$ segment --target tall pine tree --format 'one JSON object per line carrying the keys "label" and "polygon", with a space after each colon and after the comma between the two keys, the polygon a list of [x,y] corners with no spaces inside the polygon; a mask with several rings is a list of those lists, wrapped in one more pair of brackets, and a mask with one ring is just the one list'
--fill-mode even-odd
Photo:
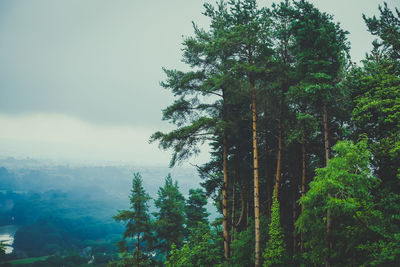
{"label": "tall pine tree", "polygon": [[142,185],[142,178],[140,173],[134,173],[134,177],[132,181],[132,186],[130,198],[130,210],[120,210],[118,214],[113,217],[116,221],[125,222],[126,228],[123,236],[124,240],[136,238],[135,256],[136,261],[139,265],[141,253],[141,249],[140,244],[143,243],[146,245],[144,249],[149,250],[149,242],[147,242],[151,240],[151,224],[149,215],[148,210],[149,209],[148,202],[151,198],[144,189]]}
{"label": "tall pine tree", "polygon": [[173,243],[178,248],[182,247],[185,231],[184,227],[185,219],[184,212],[185,204],[185,200],[182,194],[181,194],[176,180],[174,183],[169,173],[165,180],[164,186],[159,188],[158,193],[158,197],[155,201],[155,205],[158,211],[154,213],[155,219],[154,225],[157,239],[158,239],[158,243],[157,247],[161,253],[167,256],[170,251]]}

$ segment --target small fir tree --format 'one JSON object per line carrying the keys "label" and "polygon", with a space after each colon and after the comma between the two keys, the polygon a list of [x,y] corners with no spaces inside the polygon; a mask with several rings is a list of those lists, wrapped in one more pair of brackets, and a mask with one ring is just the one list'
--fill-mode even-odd
{"label": "small fir tree", "polygon": [[155,205],[159,210],[153,214],[156,218],[155,225],[155,229],[158,242],[158,248],[163,255],[168,256],[173,243],[177,248],[181,247],[183,243],[185,230],[184,225],[185,221],[184,212],[185,199],[179,190],[178,183],[173,181],[169,173],[165,180],[165,183],[163,187],[159,188],[158,193],[158,197],[155,201]]}
{"label": "small fir tree", "polygon": [[271,221],[269,227],[269,239],[266,248],[264,252],[264,265],[262,265],[266,267],[277,266],[285,266],[285,262],[287,261],[287,253],[281,226],[280,221],[280,204],[277,198],[274,193],[273,200],[271,216]]}
{"label": "small fir tree", "polygon": [[125,223],[126,229],[123,236],[124,240],[120,244],[120,250],[123,252],[129,252],[126,241],[130,239],[136,239],[136,245],[134,251],[134,255],[133,259],[139,264],[143,255],[144,254],[140,251],[144,249],[140,247],[140,243],[147,242],[146,250],[150,248],[148,242],[151,238],[151,223],[150,218],[148,212],[148,202],[151,198],[144,189],[142,185],[142,179],[140,173],[134,173],[134,177],[132,181],[132,188],[130,198],[130,204],[131,202],[130,210],[120,210],[118,214],[113,217],[116,221]]}
{"label": "small fir tree", "polygon": [[198,224],[201,223],[207,224],[208,223],[207,218],[209,215],[205,206],[207,203],[207,198],[203,190],[201,189],[190,189],[189,192],[189,197],[187,201],[186,202],[185,211],[187,222],[187,228],[189,229],[197,227]]}

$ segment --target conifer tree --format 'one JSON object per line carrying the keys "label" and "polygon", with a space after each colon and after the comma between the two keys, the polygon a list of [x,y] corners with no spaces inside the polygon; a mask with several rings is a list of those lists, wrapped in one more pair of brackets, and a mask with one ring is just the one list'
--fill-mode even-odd
{"label": "conifer tree", "polygon": [[[227,190],[229,182],[228,173],[228,145],[227,140],[228,116],[227,105],[229,93],[232,87],[232,82],[228,73],[232,66],[232,62],[229,58],[231,47],[228,40],[224,36],[227,25],[226,14],[226,5],[222,2],[215,8],[209,4],[205,4],[205,15],[211,19],[210,31],[206,31],[199,28],[194,24],[194,37],[187,37],[183,43],[184,47],[183,61],[191,67],[192,71],[186,72],[164,69],[167,76],[167,81],[162,83],[163,87],[170,89],[178,99],[163,111],[163,120],[169,120],[179,127],[168,133],[156,132],[151,137],[151,142],[159,141],[160,147],[164,149],[173,148],[173,154],[170,165],[173,166],[178,162],[182,161],[199,152],[199,146],[207,141],[222,140],[219,144],[223,151],[222,170],[223,182],[221,187],[222,195],[223,227],[225,258],[229,259],[229,243],[228,214],[227,210],[228,200]],[[206,99],[202,103],[199,99]]]}
{"label": "conifer tree", "polygon": [[189,192],[189,196],[186,202],[185,209],[186,221],[187,227],[188,229],[195,228],[199,223],[208,224],[207,218],[209,215],[205,206],[207,203],[207,198],[203,190],[201,189],[190,189]]}
{"label": "conifer tree", "polygon": [[[302,78],[300,82],[301,86],[297,88],[306,93],[298,92],[308,98],[307,102],[311,102],[315,113],[322,117],[322,128],[325,157],[325,164],[329,163],[331,144],[330,130],[331,129],[329,111],[334,109],[332,98],[344,95],[337,83],[343,78],[343,71],[346,61],[346,56],[349,48],[346,37],[347,32],[341,29],[339,25],[334,23],[332,16],[321,12],[311,4],[304,0],[295,3],[296,9],[294,27],[295,32],[297,57],[298,57],[297,69],[298,73]],[[330,267],[330,255],[329,251],[332,246],[331,237],[331,227],[332,223],[329,209],[327,210],[326,231],[326,244],[328,251],[326,259],[326,265]]]}
{"label": "conifer tree", "polygon": [[380,15],[378,19],[376,16],[369,18],[363,14],[363,18],[367,26],[370,33],[374,35],[379,37],[381,39],[376,43],[380,46],[383,46],[387,52],[393,59],[400,60],[400,11],[396,6],[395,13],[391,11],[386,2],[385,2],[383,7],[379,6]]}
{"label": "conifer tree", "polygon": [[148,202],[151,198],[144,189],[142,185],[142,178],[140,173],[134,173],[134,177],[132,181],[132,188],[130,198],[130,210],[120,210],[118,214],[113,217],[116,221],[123,222],[126,224],[126,229],[123,236],[124,240],[129,239],[136,238],[135,257],[136,262],[139,264],[140,260],[141,252],[140,244],[144,242],[146,245],[145,249],[149,251],[149,242],[151,238],[151,223],[148,211]]}
{"label": "conifer tree", "polygon": [[158,211],[154,213],[155,219],[154,225],[157,239],[158,239],[158,243],[157,247],[161,253],[167,256],[170,251],[173,243],[177,248],[181,247],[183,243],[185,230],[184,227],[185,219],[184,214],[185,200],[179,189],[177,182],[173,182],[170,174],[168,174],[165,180],[164,186],[159,188],[158,193],[158,197],[155,201],[155,205]]}
{"label": "conifer tree", "polygon": [[247,89],[251,98],[251,116],[253,163],[254,197],[254,212],[255,234],[255,267],[260,266],[261,259],[260,240],[260,226],[259,171],[258,141],[257,128],[257,101],[256,92],[259,88],[259,74],[265,71],[271,55],[269,29],[270,31],[270,21],[268,18],[266,10],[258,8],[257,4],[255,0],[230,0],[231,9],[230,13],[232,44],[235,49],[235,57],[237,61],[235,68],[235,76],[239,78],[243,87]]}

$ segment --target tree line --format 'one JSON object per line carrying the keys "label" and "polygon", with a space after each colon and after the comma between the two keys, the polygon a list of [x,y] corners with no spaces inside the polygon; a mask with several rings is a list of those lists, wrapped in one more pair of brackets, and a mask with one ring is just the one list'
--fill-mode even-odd
{"label": "tree line", "polygon": [[121,210],[113,217],[116,221],[121,222],[125,225],[125,230],[123,236],[123,240],[118,243],[122,259],[110,262],[108,266],[153,266],[164,263],[174,252],[177,248],[181,248],[191,234],[197,232],[193,229],[208,229],[209,225],[207,219],[209,215],[205,207],[207,203],[207,198],[203,189],[190,189],[187,201],[180,191],[177,183],[169,174],[165,179],[164,186],[160,187],[158,191],[158,197],[154,201],[157,211],[151,214],[149,211],[149,202],[151,198],[142,186],[143,181],[140,173],[134,173],[134,177],[132,181],[132,188],[130,196],[130,209],[126,210]]}
{"label": "tree line", "polygon": [[[214,5],[205,3],[203,13],[210,21],[209,27],[204,29],[193,23],[194,35],[184,39],[182,61],[190,67],[189,72],[165,68],[166,80],[160,84],[174,95],[175,101],[163,111],[163,119],[177,126],[170,132],[156,132],[151,137],[151,142],[158,142],[162,149],[174,151],[169,165],[173,166],[199,153],[201,145],[208,143],[210,147],[210,162],[197,167],[207,196],[212,198],[223,217],[212,223],[215,227],[203,227],[173,242],[165,240],[166,264],[172,266],[348,266],[400,265],[400,105],[400,12],[391,10],[386,3],[379,7],[379,17],[362,16],[368,30],[377,39],[372,43],[373,48],[359,65],[351,61],[348,34],[328,13],[323,12],[307,1],[286,1],[260,8],[255,0],[223,0]],[[182,204],[177,204],[176,209],[183,209]]]}

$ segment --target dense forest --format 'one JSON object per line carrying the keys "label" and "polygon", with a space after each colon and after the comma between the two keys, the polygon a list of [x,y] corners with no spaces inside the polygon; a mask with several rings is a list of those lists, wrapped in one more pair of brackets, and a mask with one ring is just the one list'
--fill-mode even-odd
{"label": "dense forest", "polygon": [[[162,110],[162,119],[174,125],[170,132],[154,132],[149,141],[158,144],[161,149],[172,152],[170,167],[178,165],[197,155],[209,144],[210,161],[195,167],[202,180],[200,189],[192,186],[187,195],[182,193],[177,181],[169,174],[157,193],[145,191],[146,173],[134,172],[129,197],[113,215],[95,214],[105,202],[98,202],[114,184],[110,183],[97,194],[96,201],[89,202],[76,191],[47,190],[39,192],[19,193],[15,191],[14,179],[4,180],[1,185],[7,189],[0,193],[0,204],[11,198],[18,204],[0,216],[1,225],[12,223],[10,217],[21,225],[15,236],[15,249],[28,257],[46,256],[41,260],[21,266],[255,266],[400,266],[400,10],[393,10],[385,3],[378,7],[378,16],[353,18],[363,20],[370,34],[375,38],[368,53],[360,63],[351,61],[348,33],[329,13],[323,12],[305,0],[286,0],[261,8],[255,0],[222,0],[214,4],[205,3],[203,13],[210,23],[206,29],[193,23],[193,35],[184,38],[181,60],[187,65],[185,71],[164,68],[165,78],[160,84],[174,96],[174,102]],[[66,201],[72,201],[81,212],[80,216],[72,218],[62,208]],[[211,199],[219,215],[212,219],[206,207]],[[4,168],[0,168],[0,178],[12,175]],[[8,259],[0,245],[0,260]],[[6,267],[15,263],[3,261]]]}
{"label": "dense forest", "polygon": [[136,174],[131,195],[131,209],[120,212],[114,219],[126,222],[126,241],[131,240],[132,244],[125,262],[114,262],[111,266],[142,266],[160,264],[171,266],[397,266],[400,262],[400,142],[400,13],[397,9],[393,11],[385,4],[379,7],[379,17],[362,17],[371,34],[376,38],[361,64],[353,63],[349,55],[350,44],[347,38],[348,32],[327,13],[321,11],[307,1],[284,1],[266,8],[258,7],[255,0],[233,0],[204,5],[203,13],[211,22],[206,30],[193,23],[194,35],[184,39],[182,61],[187,64],[189,71],[165,69],[166,79],[160,84],[175,96],[175,101],[163,111],[163,119],[177,126],[171,132],[155,132],[149,140],[158,143],[162,149],[173,151],[170,165],[174,166],[198,153],[204,143],[211,145],[210,162],[197,167],[202,179],[205,196],[213,198],[222,217],[209,224],[201,210],[201,198],[195,198],[195,191],[190,197],[197,201],[196,214],[187,210],[175,183],[168,177],[155,202],[159,210],[151,218],[146,207],[149,197],[141,186],[140,176]]}

